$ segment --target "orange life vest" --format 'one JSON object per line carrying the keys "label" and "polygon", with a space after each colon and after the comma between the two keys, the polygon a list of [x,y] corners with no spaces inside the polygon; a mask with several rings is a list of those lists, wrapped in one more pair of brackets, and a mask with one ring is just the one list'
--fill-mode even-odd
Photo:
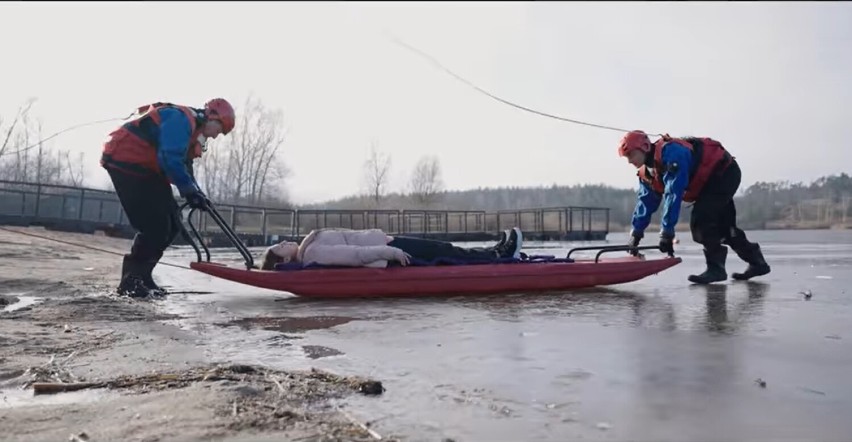
{"label": "orange life vest", "polygon": [[662,162],[662,155],[663,147],[669,143],[675,143],[687,148],[692,152],[692,162],[689,174],[689,182],[682,199],[687,202],[694,202],[710,178],[715,173],[724,171],[734,159],[719,142],[710,138],[699,138],[700,142],[694,146],[685,140],[664,136],[654,143],[655,150],[652,168],[641,166],[638,172],[639,178],[648,184],[658,193],[664,193],[665,187],[663,180],[664,166]]}
{"label": "orange life vest", "polygon": [[189,107],[159,102],[139,107],[136,111],[141,114],[135,119],[126,123],[110,134],[110,139],[105,143],[100,163],[102,167],[109,167],[128,173],[141,176],[159,175],[167,180],[171,181],[160,168],[157,155],[159,144],[157,137],[162,119],[159,111],[170,106],[180,110],[189,118],[191,131],[190,143],[188,147],[186,161],[191,175],[192,173],[192,161],[202,155],[203,147],[198,140],[202,130],[199,126],[197,113]]}

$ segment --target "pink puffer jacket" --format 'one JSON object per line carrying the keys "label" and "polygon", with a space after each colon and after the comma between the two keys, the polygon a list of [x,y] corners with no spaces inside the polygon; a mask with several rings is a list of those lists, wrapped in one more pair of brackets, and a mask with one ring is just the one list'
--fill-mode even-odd
{"label": "pink puffer jacket", "polygon": [[389,260],[401,260],[404,256],[404,252],[400,249],[386,245],[394,239],[379,229],[360,230],[340,229],[333,228],[315,230],[311,231],[300,244],[297,259],[304,264],[313,263],[324,265],[333,265],[359,267],[386,267]]}

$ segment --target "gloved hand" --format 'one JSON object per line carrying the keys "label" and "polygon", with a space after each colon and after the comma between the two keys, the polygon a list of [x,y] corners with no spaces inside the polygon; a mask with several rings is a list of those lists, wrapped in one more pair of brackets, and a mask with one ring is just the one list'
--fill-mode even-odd
{"label": "gloved hand", "polygon": [[210,206],[210,202],[204,193],[197,189],[193,189],[186,193],[184,197],[188,203],[191,208],[198,209],[204,211],[208,210]]}
{"label": "gloved hand", "polygon": [[640,252],[636,249],[644,236],[643,232],[631,231],[630,237],[628,241],[627,246],[632,248],[627,252],[634,256],[638,256]]}
{"label": "gloved hand", "polygon": [[661,252],[666,253],[673,256],[674,252],[673,245],[674,235],[673,233],[661,232],[660,237],[659,247]]}

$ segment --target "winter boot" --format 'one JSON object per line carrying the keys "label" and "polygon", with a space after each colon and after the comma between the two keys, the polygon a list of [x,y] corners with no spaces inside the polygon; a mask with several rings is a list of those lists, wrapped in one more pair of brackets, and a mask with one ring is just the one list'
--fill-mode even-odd
{"label": "winter boot", "polygon": [[746,246],[741,248],[734,249],[740,259],[748,263],[748,266],[743,273],[733,273],[732,278],[736,280],[747,280],[754,277],[765,275],[770,273],[770,267],[766,262],[761,252],[760,247],[757,243],[750,243]]}
{"label": "winter boot", "polygon": [[[511,230],[504,230],[500,232],[500,239],[497,245],[490,247],[494,250],[498,252],[498,256],[501,252],[501,250],[505,248],[509,238],[511,235]],[[528,255],[523,252],[519,252],[519,256],[521,260],[528,260]]]}
{"label": "winter boot", "polygon": [[499,235],[500,237],[498,242],[496,246],[494,247],[500,247],[504,245],[508,239],[509,235],[509,230],[502,230]]}
{"label": "winter boot", "polygon": [[697,284],[709,284],[713,282],[723,281],[727,279],[727,274],[725,268],[725,263],[728,249],[724,246],[719,245],[708,248],[705,247],[704,252],[707,268],[701,275],[690,275],[688,278],[689,281]]}
{"label": "winter boot", "polygon": [[152,276],[153,268],[157,265],[158,261],[152,260],[140,263],[140,276],[145,286],[151,290],[153,294],[160,295],[165,295],[166,291],[155,283]]}
{"label": "winter boot", "polygon": [[522,231],[519,228],[515,227],[509,233],[507,241],[496,249],[500,257],[507,258],[520,259],[523,239]]}
{"label": "winter boot", "polygon": [[117,289],[117,293],[121,296],[125,296],[133,298],[146,298],[152,294],[151,290],[147,288],[141,278],[132,274],[130,274],[123,278]]}
{"label": "winter boot", "polygon": [[145,263],[140,263],[129,256],[125,255],[123,262],[121,274],[121,281],[117,289],[117,293],[121,296],[127,296],[133,298],[142,298],[158,294],[154,291],[145,283],[144,277],[146,269]]}

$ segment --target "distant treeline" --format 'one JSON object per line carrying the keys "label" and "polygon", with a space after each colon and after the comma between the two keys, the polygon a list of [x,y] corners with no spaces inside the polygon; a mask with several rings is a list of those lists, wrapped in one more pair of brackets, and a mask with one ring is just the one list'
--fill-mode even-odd
{"label": "distant treeline", "polygon": [[[852,178],[845,174],[823,177],[809,184],[785,182],[758,182],[741,191],[736,199],[740,227],[748,229],[845,227],[851,225],[849,207],[852,200]],[[409,195],[398,193],[384,195],[377,208],[403,209],[474,210],[494,211],[546,207],[571,206],[604,207],[610,209],[611,232],[628,229],[637,194],[634,189],[622,189],[604,185],[553,186],[484,188],[459,191],[444,191],[437,194],[429,204],[425,205]],[[323,203],[299,206],[306,209],[375,209],[377,205],[373,195],[348,197]],[[683,204],[681,220],[684,224],[688,223],[691,209],[690,204]],[[651,221],[656,228],[660,215],[659,210]]]}

